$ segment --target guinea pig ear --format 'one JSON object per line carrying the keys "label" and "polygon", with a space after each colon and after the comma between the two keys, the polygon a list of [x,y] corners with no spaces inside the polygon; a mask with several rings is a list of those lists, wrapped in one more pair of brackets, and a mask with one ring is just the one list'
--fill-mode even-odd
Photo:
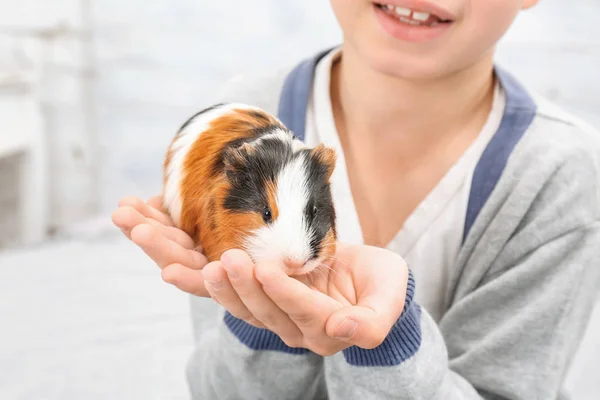
{"label": "guinea pig ear", "polygon": [[335,168],[337,158],[335,150],[329,147],[327,147],[323,144],[320,144],[311,150],[311,156],[320,163],[326,166],[327,170],[327,179],[330,179],[333,172]]}
{"label": "guinea pig ear", "polygon": [[242,170],[247,163],[249,158],[255,151],[255,147],[249,143],[245,143],[240,146],[228,149],[225,153],[224,160],[225,170]]}

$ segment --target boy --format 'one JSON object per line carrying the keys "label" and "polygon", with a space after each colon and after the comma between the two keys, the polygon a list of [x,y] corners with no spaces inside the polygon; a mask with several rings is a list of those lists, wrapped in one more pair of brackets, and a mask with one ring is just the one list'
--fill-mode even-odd
{"label": "boy", "polygon": [[[600,146],[595,132],[526,90],[506,72],[493,64],[494,47],[520,10],[534,6],[537,0],[391,0],[380,3],[363,0],[331,0],[345,39],[340,47],[312,57],[292,69],[250,80],[234,82],[218,101],[238,101],[256,105],[278,115],[286,125],[309,144],[324,143],[338,150],[338,162],[332,181],[341,244],[332,273],[306,285],[285,275],[277,266],[252,264],[246,254],[233,248],[220,261],[208,264],[184,233],[173,227],[156,198],[146,203],[134,198],[123,199],[112,220],[163,269],[162,279],[191,294],[196,347],[188,368],[188,380],[195,399],[562,399],[561,385],[585,328],[600,280],[598,242]],[[210,297],[222,307],[217,319],[207,318],[207,304],[198,299]]]}

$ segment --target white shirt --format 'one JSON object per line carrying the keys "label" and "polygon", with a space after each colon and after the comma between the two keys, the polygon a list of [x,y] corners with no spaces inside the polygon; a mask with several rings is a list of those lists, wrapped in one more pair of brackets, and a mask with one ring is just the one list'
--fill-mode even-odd
{"label": "white shirt", "polygon": [[[455,262],[461,245],[472,176],[478,161],[487,144],[499,127],[504,112],[505,102],[504,92],[500,86],[496,84],[492,110],[485,125],[476,139],[407,219],[401,229],[390,242],[386,249],[396,252],[404,258],[414,275],[416,285],[415,300],[438,322],[444,311],[444,292],[450,269]],[[332,63],[339,54],[339,48],[322,58],[316,68],[315,78],[308,106],[305,136],[306,143],[311,146],[322,143],[335,149],[339,158],[331,180],[333,201],[336,208],[339,240],[346,243],[363,244],[363,237],[354,202],[351,193],[344,156],[334,121],[330,97],[330,75]]]}

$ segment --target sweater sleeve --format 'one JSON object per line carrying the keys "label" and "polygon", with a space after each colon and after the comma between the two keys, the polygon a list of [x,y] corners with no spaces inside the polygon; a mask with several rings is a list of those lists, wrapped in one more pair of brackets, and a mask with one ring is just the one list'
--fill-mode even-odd
{"label": "sweater sleeve", "polygon": [[[600,224],[594,224],[568,232],[536,249],[531,249],[518,264],[487,282],[455,304],[447,313],[438,326],[424,309],[410,299],[409,311],[399,321],[383,344],[374,350],[350,348],[326,361],[326,377],[330,399],[489,399],[523,400],[537,398],[543,399],[558,398],[562,382],[591,312],[598,284],[598,256],[597,245],[600,241]],[[400,333],[414,326],[417,331],[409,336]],[[418,340],[412,355],[406,351],[414,340]]]}
{"label": "sweater sleeve", "polygon": [[523,400],[537,398],[558,398],[564,376],[583,333],[592,307],[600,278],[597,245],[600,241],[600,223],[594,221],[587,225],[574,227],[534,248],[524,246],[516,254],[515,245],[508,243],[506,250],[514,262],[498,271],[494,270],[478,287],[455,303],[438,325],[413,299],[415,285],[410,274],[406,305],[400,318],[382,345],[372,350],[351,347],[332,357],[322,358],[304,349],[290,349],[275,335],[268,331],[252,327],[222,311],[212,329],[204,328],[188,370],[188,378],[194,399],[278,398],[295,399],[428,399],[451,400],[456,399]]}
{"label": "sweater sleeve", "polygon": [[323,371],[323,358],[305,349],[287,347],[280,338],[268,330],[256,328],[236,318],[221,308],[217,308],[216,319],[208,318],[213,312],[207,312],[207,299],[192,298],[192,311],[194,326],[195,349],[187,366],[187,375],[188,385],[193,399],[287,399],[310,400],[327,399]]}
{"label": "sweater sleeve", "polygon": [[519,400],[561,398],[562,384],[583,336],[593,309],[600,281],[600,217],[598,166],[584,151],[556,169],[548,180],[520,179],[521,190],[506,190],[510,195],[497,207],[490,207],[477,224],[481,235],[470,242],[473,249],[458,274],[456,287],[449,295],[449,307],[437,325],[429,314],[414,301],[412,290],[408,293],[406,310],[381,346],[368,350],[352,347],[325,360],[328,395],[331,400],[372,399],[411,399],[452,400],[456,399]]}

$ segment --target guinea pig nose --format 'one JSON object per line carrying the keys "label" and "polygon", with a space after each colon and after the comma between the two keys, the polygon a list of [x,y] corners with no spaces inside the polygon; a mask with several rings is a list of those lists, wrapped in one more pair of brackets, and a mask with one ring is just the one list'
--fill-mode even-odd
{"label": "guinea pig nose", "polygon": [[305,263],[301,261],[296,258],[288,257],[284,258],[284,263],[288,269],[299,269],[303,267]]}

